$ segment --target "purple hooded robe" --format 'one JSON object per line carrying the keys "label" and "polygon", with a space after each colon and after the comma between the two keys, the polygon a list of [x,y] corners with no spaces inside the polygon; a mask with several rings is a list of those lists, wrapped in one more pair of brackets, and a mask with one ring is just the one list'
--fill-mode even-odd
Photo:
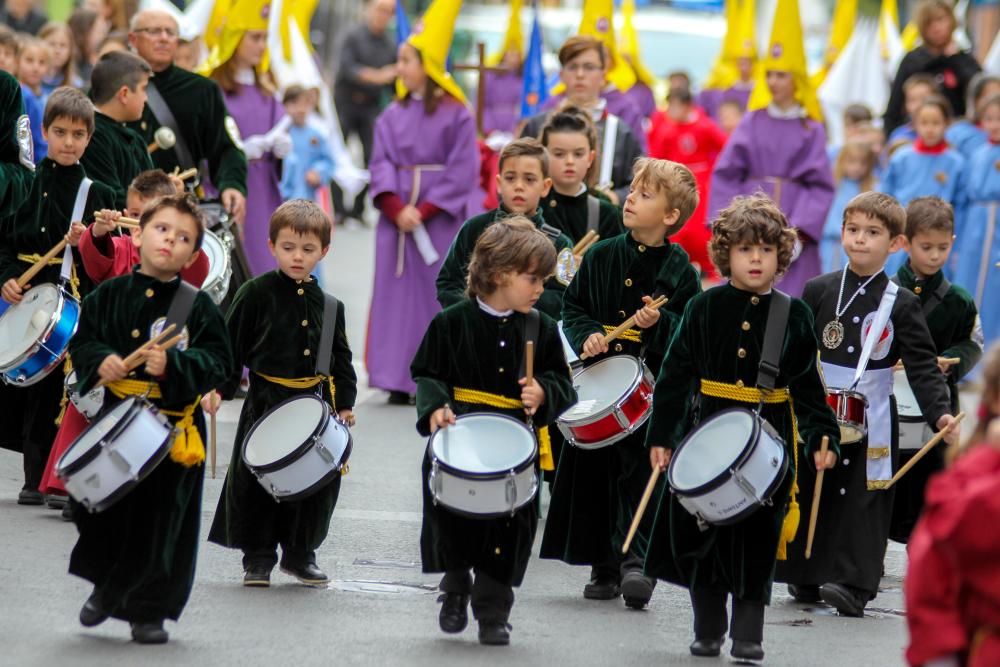
{"label": "purple hooded robe", "polygon": [[488,71],[483,114],[483,131],[487,135],[494,131],[498,131],[513,134],[520,119],[523,79],[517,72],[497,73]]}

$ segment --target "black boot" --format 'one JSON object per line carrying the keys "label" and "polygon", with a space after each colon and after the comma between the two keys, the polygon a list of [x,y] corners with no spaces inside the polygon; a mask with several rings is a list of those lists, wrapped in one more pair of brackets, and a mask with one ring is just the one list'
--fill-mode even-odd
{"label": "black boot", "polygon": [[828,583],[820,587],[820,594],[824,602],[836,608],[840,615],[851,617],[863,617],[865,607],[869,598],[867,594],[844,584]]}
{"label": "black boot", "polygon": [[802,603],[813,604],[821,602],[820,590],[819,586],[811,585],[802,585],[788,584],[787,588],[790,595],[794,598],[796,602]]}
{"label": "black boot", "polygon": [[627,607],[638,610],[645,608],[651,598],[656,582],[654,578],[643,575],[641,571],[636,570],[626,572],[622,578],[620,589]]}
{"label": "black boot", "polygon": [[442,593],[437,600],[443,603],[439,615],[439,623],[441,630],[447,633],[459,633],[467,627],[468,618],[467,609],[469,602],[470,596],[466,594],[454,593]]}
{"label": "black boot", "polygon": [[615,570],[592,567],[590,582],[584,587],[584,596],[586,599],[601,600],[607,600],[616,599],[621,593],[619,582],[620,582],[619,575]]}
{"label": "black boot", "polygon": [[303,584],[311,586],[322,586],[329,583],[329,577],[314,563],[308,562],[300,564],[282,563],[280,567],[281,571],[296,578]]}
{"label": "black boot", "polygon": [[21,505],[36,506],[44,505],[44,499],[43,495],[40,491],[24,488],[19,492],[17,504]]}
{"label": "black boot", "polygon": [[512,628],[508,624],[497,621],[480,621],[479,626],[479,642],[484,645],[505,646],[510,644],[510,637],[509,630]]}
{"label": "black boot", "polygon": [[723,639],[696,639],[689,647],[690,652],[693,656],[702,657],[718,657],[721,653],[721,648],[723,643]]}
{"label": "black boot", "polygon": [[763,660],[764,656],[764,652],[761,643],[757,642],[733,639],[731,650],[731,655],[735,660],[744,661],[759,662]]}
{"label": "black boot", "polygon": [[98,594],[95,591],[86,601],[80,611],[79,616],[80,623],[85,627],[93,627],[99,625],[109,618],[109,614],[101,607]]}
{"label": "black boot", "polygon": [[246,567],[244,576],[243,585],[249,587],[270,587],[270,576],[272,567],[259,563],[253,563]]}
{"label": "black boot", "polygon": [[168,633],[163,627],[163,623],[161,619],[160,621],[133,623],[131,625],[131,632],[133,640],[141,644],[162,644],[167,642],[169,637]]}

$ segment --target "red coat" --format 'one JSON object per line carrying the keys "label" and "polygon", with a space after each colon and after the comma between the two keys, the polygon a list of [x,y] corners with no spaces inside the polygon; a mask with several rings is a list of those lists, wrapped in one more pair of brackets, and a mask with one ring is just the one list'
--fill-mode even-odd
{"label": "red coat", "polygon": [[[80,237],[79,250],[86,273],[96,283],[131,273],[133,267],[139,263],[139,254],[132,242],[130,236],[105,236],[101,241],[92,237],[92,226]],[[209,262],[205,252],[199,251],[197,260],[189,267],[180,272],[181,278],[195,287],[201,288],[209,272]],[[110,240],[111,244],[106,243]]]}
{"label": "red coat", "polygon": [[922,665],[935,658],[959,654],[969,667],[1000,666],[1000,447],[980,444],[949,468],[932,479],[927,488],[924,513],[914,530],[908,545],[909,564],[905,588],[910,643],[905,656],[911,665]]}
{"label": "red coat", "polygon": [[699,197],[698,205],[688,222],[672,239],[687,251],[693,262],[697,262],[708,276],[716,276],[715,270],[708,257],[707,244],[711,235],[706,219],[712,171],[716,160],[727,140],[727,135],[701,109],[693,108],[688,122],[677,122],[665,111],[658,111],[652,116],[648,137],[648,149],[650,157],[669,160],[686,165],[692,172],[696,179]]}

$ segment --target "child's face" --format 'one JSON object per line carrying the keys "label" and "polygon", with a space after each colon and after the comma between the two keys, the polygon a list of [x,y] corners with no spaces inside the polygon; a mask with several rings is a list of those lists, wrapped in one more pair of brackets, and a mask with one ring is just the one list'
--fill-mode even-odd
{"label": "child's face", "polygon": [[623,222],[627,229],[638,232],[659,230],[663,232],[678,221],[680,214],[678,209],[670,205],[665,192],[658,190],[650,183],[640,183],[633,181],[623,207]]}
{"label": "child's face", "polygon": [[790,105],[794,102],[795,86],[794,79],[790,72],[774,70],[769,70],[766,75],[766,82],[772,97],[774,104],[780,107],[785,107]]}
{"label": "child's face", "polygon": [[279,231],[275,242],[268,241],[269,248],[281,271],[291,278],[297,280],[307,280],[318,263],[329,252],[329,246],[323,247],[320,238],[315,233],[298,234],[290,228],[284,228]]}
{"label": "child's face", "polygon": [[141,119],[147,99],[147,92],[149,80],[148,75],[144,75],[137,84],[134,90],[124,86],[124,96],[122,102],[125,120],[132,121],[137,121]]}
{"label": "child's face", "polygon": [[860,134],[860,138],[870,145],[872,152],[876,155],[880,155],[884,149],[885,139],[885,134],[881,129],[873,127],[869,127]]}
{"label": "child's face", "polygon": [[60,116],[53,120],[48,128],[43,127],[42,131],[43,137],[48,143],[48,149],[47,156],[61,166],[70,166],[76,164],[83,155],[90,140],[90,134],[87,127],[83,121]]}
{"label": "child's face", "polygon": [[778,250],[776,245],[772,244],[753,243],[749,241],[741,241],[732,245],[729,252],[730,266],[730,279],[734,287],[743,290],[758,293],[763,293],[770,289],[776,275],[778,266]]}
{"label": "child's face", "polygon": [[549,153],[549,162],[552,181],[557,190],[570,194],[575,194],[584,182],[588,172],[595,158],[595,151],[590,148],[588,137],[584,134],[567,132],[557,132],[548,134],[548,143],[546,147]]}
{"label": "child's face", "polygon": [[137,192],[131,189],[127,192],[126,201],[126,210],[127,216],[137,220],[146,206],[151,200],[144,197]]}
{"label": "child's face", "polygon": [[198,235],[197,220],[191,216],[168,206],[157,212],[138,233],[132,236],[133,243],[139,250],[141,263],[140,268],[143,273],[162,281],[172,280],[181,270],[193,264],[197,255],[195,248]]}
{"label": "child's face", "polygon": [[923,83],[919,83],[911,86],[905,92],[905,107],[907,114],[912,120],[921,104],[929,97],[934,94],[934,90],[928,85]]}
{"label": "child's face", "polygon": [[541,198],[548,194],[552,181],[543,175],[541,165],[537,158],[526,156],[508,157],[503,163],[501,172],[497,176],[498,188],[502,204],[509,212],[524,215],[530,217],[535,214]]}
{"label": "child's face", "polygon": [[13,48],[7,47],[0,47],[0,69],[9,73],[15,76],[17,75],[17,57]]}
{"label": "child's face", "polygon": [[846,219],[842,229],[842,245],[849,258],[852,270],[863,276],[872,275],[883,268],[889,255],[900,248],[903,240],[902,234],[893,238],[882,221],[859,212],[852,212]]}
{"label": "child's face", "polygon": [[307,95],[300,95],[299,97],[284,104],[286,112],[296,126],[301,127],[305,125],[310,112],[312,108],[309,103],[309,99]]}
{"label": "child's face", "polygon": [[267,31],[263,30],[250,30],[245,32],[243,37],[238,46],[235,55],[239,63],[246,67],[257,67],[261,62],[264,54],[267,48]]}
{"label": "child's face", "polygon": [[495,300],[500,310],[510,309],[522,313],[527,313],[534,307],[544,290],[544,279],[532,273],[509,272],[499,277],[498,288],[494,295]]}
{"label": "child's face", "polygon": [[397,59],[397,74],[404,87],[411,92],[422,93],[426,85],[427,76],[417,52],[411,45],[404,43],[399,47]]}
{"label": "child's face", "polygon": [[917,233],[904,246],[909,253],[911,266],[918,277],[929,277],[940,271],[947,261],[953,244],[954,236],[949,232],[931,229]]}
{"label": "child's face", "polygon": [[936,48],[942,48],[948,44],[952,38],[952,33],[955,28],[953,19],[946,11],[938,9],[924,28],[922,36],[925,42],[930,46]]}
{"label": "child's face", "polygon": [[842,164],[843,172],[843,176],[854,181],[858,181],[868,175],[869,169],[869,160],[865,155],[857,150],[852,150],[844,154]]}
{"label": "child's face", "polygon": [[39,48],[29,48],[23,50],[18,61],[18,74],[19,80],[30,88],[37,89],[40,85],[44,77],[48,74],[50,58],[47,51]]}
{"label": "child's face", "polygon": [[605,84],[606,68],[602,63],[600,54],[594,49],[587,49],[563,65],[560,70],[560,78],[567,88],[567,96],[572,102],[585,105],[590,103],[598,97]]}
{"label": "child's face", "polygon": [[918,111],[913,124],[918,136],[925,145],[930,146],[935,146],[939,144],[943,141],[947,123],[946,119],[939,108],[932,106],[923,106]]}
{"label": "child's face", "polygon": [[191,72],[197,65],[198,48],[196,42],[182,42],[178,44],[174,60],[174,64],[178,67]]}
{"label": "child's face", "polygon": [[65,66],[69,59],[71,54],[72,45],[65,30],[56,30],[48,35],[45,39],[51,55],[51,66],[52,70],[57,70]]}
{"label": "child's face", "polygon": [[1000,104],[990,104],[983,112],[981,118],[982,126],[990,141],[994,143],[1000,143]]}
{"label": "child's face", "polygon": [[719,123],[721,127],[727,134],[731,134],[739,124],[743,116],[743,112],[737,104],[723,104],[718,108]]}

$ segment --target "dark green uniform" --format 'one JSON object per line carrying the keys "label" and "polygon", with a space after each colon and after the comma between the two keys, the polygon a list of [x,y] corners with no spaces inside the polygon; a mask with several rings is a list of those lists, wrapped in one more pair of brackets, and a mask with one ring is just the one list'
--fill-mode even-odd
{"label": "dark green uniform", "polygon": [[547,196],[542,199],[540,207],[544,213],[545,221],[559,229],[570,238],[574,244],[581,240],[587,231],[588,219],[588,197],[594,197],[599,203],[597,232],[601,239],[608,239],[625,231],[622,220],[622,211],[608,200],[593,193],[586,192],[573,196],[560,194],[552,188]]}
{"label": "dark green uniform", "polygon": [[331,484],[302,500],[278,503],[265,491],[242,461],[243,443],[249,431],[271,408],[296,395],[321,391],[323,396],[337,411],[353,408],[356,397],[356,376],[346,335],[344,307],[340,305],[336,316],[332,358],[332,370],[336,396],[331,396],[328,381],[310,389],[290,389],[262,378],[258,373],[281,378],[304,378],[316,375],[316,360],[319,350],[324,308],[324,293],[315,280],[300,282],[279,271],[271,271],[241,286],[227,314],[226,320],[236,362],[233,373],[222,388],[223,397],[231,400],[238,389],[244,365],[251,370],[250,388],[242,410],[229,469],[209,537],[210,541],[245,551],[244,566],[252,561],[272,568],[277,561],[276,547],[281,544],[284,562],[298,565],[316,560],[314,552],[326,537],[341,485],[339,475]]}
{"label": "dark green uniform", "polygon": [[[417,387],[418,432],[424,436],[430,435],[429,421],[433,412],[448,403],[457,415],[475,412],[501,413],[525,421],[524,409],[504,409],[455,401],[453,394],[455,387],[484,391],[519,400],[522,391],[517,379],[525,345],[525,315],[517,313],[496,317],[481,309],[476,300],[466,299],[434,316],[410,368]],[[468,519],[434,504],[427,484],[431,461],[425,454],[421,479],[423,498],[423,521],[420,546],[424,573],[446,572],[441,588],[445,592],[470,593],[469,569],[476,571],[476,588],[472,590],[472,609],[478,620],[506,622],[513,599],[512,587],[521,585],[530,556],[538,519],[538,502],[528,503],[509,517],[494,519]],[[556,322],[541,312],[540,332],[535,350],[534,375],[545,392],[545,400],[532,419],[536,428],[549,424],[576,401]],[[493,594],[478,598],[476,590],[492,589]]]}
{"label": "dark green uniform", "polygon": [[[215,81],[171,65],[164,70],[155,73],[150,83],[155,85],[173,114],[196,164],[192,165],[180,165],[175,149],[159,149],[151,154],[154,166],[170,173],[177,167],[185,169],[191,166],[199,166],[202,160],[207,160],[210,179],[219,193],[231,187],[246,195],[247,183],[247,160],[237,142],[238,138],[235,134],[235,124],[229,116],[221,91]],[[160,124],[147,104],[141,120],[128,124],[149,144],[154,141],[154,135]]]}
{"label": "dark green uniform", "polygon": [[[495,222],[511,215],[501,208],[473,217],[464,223],[455,238],[441,267],[436,283],[438,301],[444,308],[468,299],[465,293],[467,285],[467,267],[477,240],[486,228]],[[562,303],[562,296],[566,285],[553,276],[546,282],[544,291],[537,304],[537,308],[554,319],[559,320]],[[548,227],[552,232],[549,236],[553,239],[557,252],[573,247],[572,241],[564,234],[556,234],[557,230],[552,227]],[[539,229],[543,229],[544,219],[540,208],[531,219]]]}
{"label": "dark green uniform", "polygon": [[95,115],[95,131],[80,162],[85,169],[88,176],[111,187],[115,196],[115,210],[123,210],[126,206],[126,199],[128,188],[135,176],[144,171],[154,169],[145,139],[125,124],[117,121],[98,111]]}
{"label": "dark green uniform", "polygon": [[[137,623],[179,618],[193,585],[199,536],[204,464],[185,467],[167,457],[138,485],[112,507],[92,515],[73,502],[73,515],[80,535],[71,555],[69,572],[94,583],[100,606],[116,618]],[[180,282],[178,278],[166,283],[137,272],[101,283],[84,302],[79,329],[69,347],[84,392],[99,381],[97,370],[107,355],[117,354],[123,358],[151,337],[151,326],[165,316]],[[198,294],[186,323],[189,343],[183,351],[176,347],[168,351],[165,378],[158,381],[164,399],[153,402],[163,410],[181,411],[232,374],[233,361],[221,313],[205,292]],[[204,442],[208,442],[200,405],[195,411],[195,423]],[[141,368],[135,372],[136,379],[149,380]],[[110,392],[106,392],[105,404],[116,400]]]}
{"label": "dark green uniform", "polygon": [[[897,272],[896,282],[918,295],[922,307],[932,304],[926,320],[938,356],[949,358],[957,357],[961,361],[950,368],[946,376],[950,393],[952,415],[959,413],[959,394],[956,383],[977,364],[983,353],[983,334],[974,300],[961,286],[951,284],[941,300],[936,293],[942,284],[944,274],[940,271],[926,279],[917,280],[908,260]],[[945,448],[938,446],[914,466],[896,485],[890,536],[895,541],[906,542],[923,508],[925,487],[931,475],[943,469]],[[900,451],[900,466],[904,465],[914,454],[913,450]]]}
{"label": "dark green uniform", "polygon": [[[764,404],[761,414],[784,440],[790,465],[788,473],[771,498],[773,504],[760,507],[754,514],[733,525],[700,527],[697,520],[669,493],[662,493],[646,558],[647,573],[690,589],[696,609],[696,637],[714,639],[724,636],[726,595],[732,594],[737,611],[750,604],[760,618],[741,628],[738,617],[733,626],[733,639],[760,642],[764,604],[769,603],[779,537],[794,476],[794,438],[790,403]],[[689,301],[662,365],[654,393],[653,412],[647,430],[646,445],[676,449],[694,426],[725,409],[735,407],[754,409],[756,405],[702,395],[699,390],[701,379],[755,387],[771,295],[755,295],[727,284],[709,290]],[[839,454],[839,432],[835,417],[826,403],[826,392],[817,369],[817,340],[809,307],[799,299],[792,299],[776,386],[790,389],[800,435],[806,444],[807,461],[799,460],[799,465],[812,466],[811,453],[824,435],[830,436],[830,450]],[[715,622],[721,599],[722,627],[699,627],[698,609]],[[804,521],[795,542],[806,539]],[[800,487],[799,498],[813,490]]]}
{"label": "dark green uniform", "polygon": [[[618,326],[643,306],[642,297],[668,296],[668,301],[660,310],[660,319],[653,328],[640,331],[640,343],[620,338],[610,344],[610,353],[584,362],[588,366],[614,354],[642,357],[654,374],[659,368],[667,346],[688,301],[701,292],[700,280],[683,248],[668,241],[657,248],[638,243],[629,232],[596,243],[585,255],[580,270],[565,292],[563,307],[563,330],[573,349],[582,352],[584,342],[592,335]],[[618,579],[621,546],[649,476],[648,454],[644,448],[645,428],[641,427],[630,436],[610,446],[590,451],[564,445],[561,452],[541,549],[541,557],[559,559],[571,564],[594,566],[594,577],[602,581]],[[653,519],[650,511],[633,543],[625,569],[640,569]]]}

